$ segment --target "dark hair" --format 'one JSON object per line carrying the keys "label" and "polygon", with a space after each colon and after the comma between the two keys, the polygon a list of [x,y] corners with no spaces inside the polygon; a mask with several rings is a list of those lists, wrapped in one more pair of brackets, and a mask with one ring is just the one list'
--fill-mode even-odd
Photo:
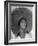
{"label": "dark hair", "polygon": [[20,26],[20,24],[21,20],[25,20],[26,24],[26,28],[27,26],[27,22],[26,18],[21,18],[18,22],[18,26]]}

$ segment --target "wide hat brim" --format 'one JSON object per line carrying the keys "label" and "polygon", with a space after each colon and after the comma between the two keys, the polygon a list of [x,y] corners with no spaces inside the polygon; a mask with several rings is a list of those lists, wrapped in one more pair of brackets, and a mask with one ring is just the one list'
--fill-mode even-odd
{"label": "wide hat brim", "polygon": [[14,10],[13,11],[10,16],[10,24],[9,24],[13,32],[17,34],[19,32],[18,25],[19,20],[23,17],[24,18],[26,18],[27,22],[27,29],[26,29],[29,33],[31,31],[32,27],[32,11],[26,8],[17,8]]}

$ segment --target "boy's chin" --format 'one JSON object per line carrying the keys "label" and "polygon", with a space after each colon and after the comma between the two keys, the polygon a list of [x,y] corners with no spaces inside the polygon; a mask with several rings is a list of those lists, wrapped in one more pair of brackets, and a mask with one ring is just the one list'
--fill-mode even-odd
{"label": "boy's chin", "polygon": [[25,29],[25,27],[22,27],[22,29]]}

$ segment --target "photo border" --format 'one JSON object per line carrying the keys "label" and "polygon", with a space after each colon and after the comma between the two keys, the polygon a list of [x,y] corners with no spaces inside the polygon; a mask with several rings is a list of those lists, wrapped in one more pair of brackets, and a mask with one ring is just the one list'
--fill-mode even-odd
{"label": "photo border", "polygon": [[[4,1],[4,42],[5,45],[14,44],[30,44],[37,43],[37,2],[25,1]],[[16,3],[25,3],[36,4],[35,11],[35,31],[36,29],[35,34],[35,41],[31,42],[19,42],[15,43],[17,42],[13,43],[8,43],[8,4],[9,2]],[[6,14],[6,30],[5,29],[5,16]],[[33,5],[28,5],[31,6],[33,7]],[[5,34],[5,30],[6,32]],[[26,4],[26,6],[27,6],[27,5]],[[7,13],[5,13],[5,12],[6,12]]]}

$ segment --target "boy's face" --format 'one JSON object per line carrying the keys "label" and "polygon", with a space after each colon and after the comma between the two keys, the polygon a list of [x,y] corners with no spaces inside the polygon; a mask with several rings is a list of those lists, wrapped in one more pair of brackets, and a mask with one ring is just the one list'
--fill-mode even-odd
{"label": "boy's face", "polygon": [[20,27],[24,29],[26,28],[26,24],[25,20],[22,20],[20,24]]}

